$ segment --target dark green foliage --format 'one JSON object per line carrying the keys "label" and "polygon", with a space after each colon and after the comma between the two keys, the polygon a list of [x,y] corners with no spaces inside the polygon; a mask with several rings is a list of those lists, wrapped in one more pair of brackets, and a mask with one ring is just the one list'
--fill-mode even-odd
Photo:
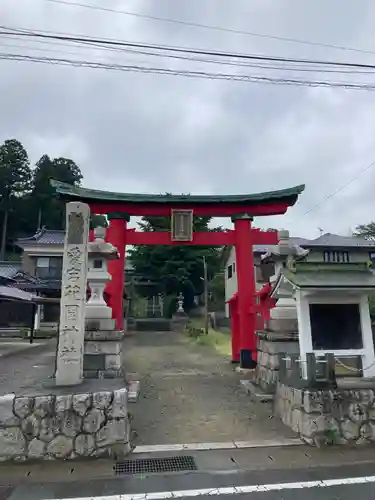
{"label": "dark green foliage", "polygon": [[[80,185],[82,178],[82,174],[78,166],[73,160],[65,158],[58,158],[52,159],[47,155],[43,155],[36,164],[34,168],[30,168],[28,155],[22,144],[14,138],[6,141],[0,146],[0,220],[2,241],[0,260],[4,259],[6,249],[10,252],[14,250],[13,243],[17,237],[34,234],[40,227],[45,226],[50,229],[63,229],[65,224],[64,205],[56,197],[53,189],[50,185],[50,179],[53,178],[74,185]],[[102,223],[106,224],[106,218],[102,219]]]}
{"label": "dark green foliage", "polygon": [[[203,257],[207,259],[208,273],[208,280],[212,279],[219,269],[220,265],[219,249],[214,247],[162,245],[156,246],[145,246],[137,246],[129,251],[129,257],[134,267],[136,274],[146,277],[158,283],[158,291],[166,296],[172,295],[176,297],[181,291],[184,296],[184,305],[186,311],[194,307],[194,295],[199,295],[203,293],[204,286],[203,277]],[[171,222],[169,217],[143,217],[139,225],[142,231],[170,231]],[[194,231],[216,231],[222,228],[209,229],[208,225],[210,221],[210,217],[194,217]]]}

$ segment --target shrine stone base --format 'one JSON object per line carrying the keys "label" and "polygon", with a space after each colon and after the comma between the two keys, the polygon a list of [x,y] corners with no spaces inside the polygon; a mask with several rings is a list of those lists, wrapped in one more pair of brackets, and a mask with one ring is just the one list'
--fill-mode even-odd
{"label": "shrine stone base", "polygon": [[298,335],[285,332],[279,332],[257,331],[258,345],[257,349],[258,355],[258,362],[255,370],[254,381],[265,393],[270,394],[275,393],[278,380],[279,362],[279,353],[294,354],[299,354]]}
{"label": "shrine stone base", "polygon": [[124,331],[115,331],[115,321],[111,319],[91,319],[86,321],[86,326],[84,347],[83,370],[84,378],[96,378],[100,379],[105,378],[124,378],[123,355],[123,347]]}
{"label": "shrine stone base", "polygon": [[109,457],[115,459],[122,459],[131,452],[130,435],[130,424],[128,414],[128,392],[126,388],[114,390],[101,390],[97,392],[53,394],[48,395],[28,396],[18,396],[11,394],[0,397],[0,462],[10,461],[17,462],[49,460],[69,460],[87,458]]}
{"label": "shrine stone base", "polygon": [[283,423],[299,434],[300,438],[308,444],[315,446],[328,445],[336,445],[367,444],[375,442],[375,380],[370,386],[366,384],[362,385],[357,380],[350,389],[339,385],[338,389],[314,390],[298,389],[278,383],[274,401],[275,414],[280,417]]}

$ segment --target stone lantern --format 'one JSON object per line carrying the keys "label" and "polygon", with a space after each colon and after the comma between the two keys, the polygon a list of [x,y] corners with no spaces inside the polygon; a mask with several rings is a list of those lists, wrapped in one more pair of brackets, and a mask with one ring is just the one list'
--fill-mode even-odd
{"label": "stone lantern", "polygon": [[106,229],[102,227],[97,227],[94,231],[95,240],[88,245],[88,269],[87,280],[91,291],[91,295],[86,305],[86,319],[112,319],[112,310],[106,303],[104,299],[104,292],[107,282],[111,280],[111,276],[108,272],[108,261],[120,258],[117,249],[110,243],[105,242]]}
{"label": "stone lantern", "polygon": [[119,258],[118,250],[110,243],[105,242],[106,229],[102,227],[94,229],[95,240],[88,245],[88,264],[89,270],[87,276],[88,283],[91,291],[91,295],[86,305],[86,323],[84,353],[84,378],[114,378],[123,377],[122,347],[124,332],[115,330],[115,321],[112,317],[112,310],[106,303],[104,299],[104,290],[107,283],[111,278],[107,268],[108,261]]}

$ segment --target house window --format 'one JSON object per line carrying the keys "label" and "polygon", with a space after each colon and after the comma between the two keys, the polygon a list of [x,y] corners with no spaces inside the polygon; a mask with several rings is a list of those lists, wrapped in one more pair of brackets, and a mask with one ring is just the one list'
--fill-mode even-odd
{"label": "house window", "polygon": [[61,279],[62,275],[62,257],[41,257],[37,259],[36,272],[36,277],[43,279]]}
{"label": "house window", "polygon": [[325,251],[324,254],[324,262],[329,263],[349,263],[350,261],[349,257],[349,253],[346,251]]}
{"label": "house window", "polygon": [[235,263],[234,264],[233,262],[232,267],[233,274],[235,274],[236,270]]}
{"label": "house window", "polygon": [[232,265],[229,265],[227,270],[228,272],[228,279],[231,279],[233,275],[233,269]]}

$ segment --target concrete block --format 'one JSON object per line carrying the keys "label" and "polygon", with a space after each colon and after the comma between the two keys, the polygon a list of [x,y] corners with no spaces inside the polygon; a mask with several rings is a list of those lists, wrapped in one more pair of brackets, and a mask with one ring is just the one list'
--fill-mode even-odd
{"label": "concrete block", "polygon": [[120,342],[108,341],[86,341],[84,347],[84,354],[88,355],[95,354],[120,354],[122,346]]}
{"label": "concrete block", "polygon": [[120,355],[118,354],[114,354],[116,355],[105,355],[105,370],[120,370],[122,367],[122,360]]}
{"label": "concrete block", "polygon": [[275,332],[298,332],[298,323],[297,319],[289,318],[283,318],[273,319],[271,318],[270,320],[266,320],[265,325],[268,331],[269,330]]}
{"label": "concrete block", "polygon": [[88,331],[111,331],[115,330],[115,320],[111,318],[96,318],[94,319],[86,319],[85,324],[85,330]]}
{"label": "concrete block", "polygon": [[122,330],[108,330],[90,331],[86,330],[85,333],[85,341],[121,341],[124,337],[124,331]]}
{"label": "concrete block", "polygon": [[277,354],[281,353],[292,354],[299,354],[299,346],[298,341],[289,341],[285,342],[281,341],[264,341],[263,348],[264,351],[270,354]]}
{"label": "concrete block", "polygon": [[83,359],[83,370],[86,371],[104,370],[106,367],[106,355],[104,354],[86,354],[85,352]]}

